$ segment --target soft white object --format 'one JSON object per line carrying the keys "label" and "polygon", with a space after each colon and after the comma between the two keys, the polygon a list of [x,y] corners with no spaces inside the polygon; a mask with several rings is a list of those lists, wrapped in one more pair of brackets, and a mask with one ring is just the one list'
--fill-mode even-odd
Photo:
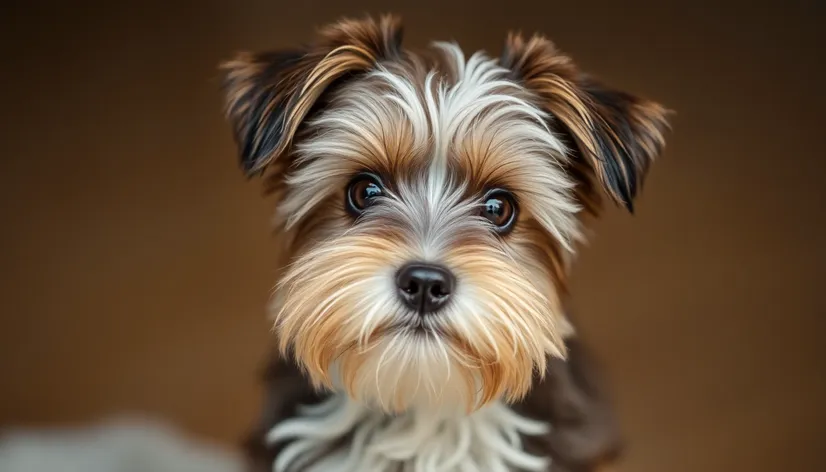
{"label": "soft white object", "polygon": [[239,456],[216,445],[208,444],[188,438],[181,432],[161,422],[128,419],[110,421],[85,427],[44,429],[10,429],[0,432],[0,471],[5,472],[243,472],[243,462]]}

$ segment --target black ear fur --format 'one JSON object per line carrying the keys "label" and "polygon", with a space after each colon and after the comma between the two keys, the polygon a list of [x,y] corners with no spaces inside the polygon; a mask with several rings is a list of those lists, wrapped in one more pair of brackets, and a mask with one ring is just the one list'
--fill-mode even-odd
{"label": "black ear fur", "polygon": [[345,19],[322,29],[314,43],[302,48],[262,53],[242,53],[221,65],[223,76],[222,87],[226,102],[225,111],[234,133],[241,165],[247,175],[257,174],[264,171],[274,159],[287,152],[300,125],[317,106],[329,88],[346,77],[351,77],[369,70],[382,60],[399,53],[402,39],[401,22],[396,16],[386,15],[378,19],[367,18],[358,20]]}
{"label": "black ear fur", "polygon": [[600,178],[609,193],[617,203],[623,204],[631,214],[634,210],[634,202],[640,191],[652,163],[664,151],[664,134],[670,126],[667,121],[668,111],[658,104],[635,96],[626,92],[609,87],[588,76],[583,76],[578,84],[590,104],[593,120],[591,138],[596,145],[596,155],[592,157],[595,170],[600,173]]}
{"label": "black ear fur", "polygon": [[226,71],[223,82],[223,91],[227,99],[227,115],[233,129],[241,166],[245,173],[251,174],[262,170],[266,162],[284,140],[285,126],[289,97],[285,90],[279,93],[278,86],[285,87],[289,71],[296,71],[307,52],[299,50],[286,50],[253,55],[249,54],[241,55],[223,66]]}

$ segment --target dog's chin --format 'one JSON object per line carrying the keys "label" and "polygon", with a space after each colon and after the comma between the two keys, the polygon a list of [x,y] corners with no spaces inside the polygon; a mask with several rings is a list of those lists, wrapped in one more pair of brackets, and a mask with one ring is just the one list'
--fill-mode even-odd
{"label": "dog's chin", "polygon": [[[346,395],[370,407],[392,414],[413,410],[427,410],[434,413],[469,414],[489,403],[502,398],[513,400],[525,394],[529,387],[536,361],[525,356],[486,356],[473,349],[473,344],[459,337],[446,326],[408,319],[405,323],[388,325],[377,332],[364,345],[353,339],[349,347],[334,354],[334,360],[323,369],[313,369],[311,364],[299,356],[298,360],[319,387]],[[503,347],[502,352],[511,350]]]}
{"label": "dog's chin", "polygon": [[451,412],[469,412],[479,408],[481,399],[479,395],[482,379],[474,369],[463,363],[455,345],[444,333],[423,323],[411,323],[389,329],[365,349],[344,352],[331,367],[331,377],[335,388],[357,400],[391,414],[416,409]]}

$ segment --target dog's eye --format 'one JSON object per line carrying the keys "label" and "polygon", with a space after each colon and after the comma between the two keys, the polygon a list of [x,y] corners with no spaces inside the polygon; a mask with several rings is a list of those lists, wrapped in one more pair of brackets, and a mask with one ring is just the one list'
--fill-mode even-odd
{"label": "dog's eye", "polygon": [[480,215],[489,220],[500,234],[510,231],[513,227],[515,222],[518,209],[514,198],[509,192],[499,189],[490,190],[485,196],[483,205],[480,211]]}
{"label": "dog's eye", "polygon": [[383,188],[380,179],[374,175],[370,174],[360,174],[351,181],[347,189],[347,198],[346,203],[348,211],[356,215],[360,214],[375,201],[375,199],[383,194]]}

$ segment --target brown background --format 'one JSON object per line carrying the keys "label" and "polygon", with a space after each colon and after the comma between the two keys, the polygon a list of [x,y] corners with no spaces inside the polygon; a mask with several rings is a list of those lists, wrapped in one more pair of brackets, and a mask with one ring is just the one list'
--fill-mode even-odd
{"label": "brown background", "polygon": [[822,446],[826,431],[824,262],[824,124],[823,7],[812,2],[719,4],[694,2],[541,1],[255,1],[238,3],[202,0],[198,2],[83,2],[2,6],[2,136],[0,334],[0,424],[78,423],[119,411],[145,412],[170,418],[198,435],[235,442],[256,415],[260,398],[256,378],[269,336],[263,310],[274,276],[268,218],[272,203],[261,199],[258,182],[246,182],[238,171],[228,127],[222,121],[214,66],[236,50],[287,46],[308,38],[313,28],[344,14],[396,11],[406,18],[408,44],[420,46],[433,39],[456,39],[470,50],[483,48],[497,55],[507,28],[544,31],[588,70],[621,87],[655,98],[678,112],[667,153],[654,168],[634,217],[613,210],[597,227],[598,235],[577,268],[573,291],[584,331],[606,362],[631,446],[625,471],[653,472],[826,470]]}

